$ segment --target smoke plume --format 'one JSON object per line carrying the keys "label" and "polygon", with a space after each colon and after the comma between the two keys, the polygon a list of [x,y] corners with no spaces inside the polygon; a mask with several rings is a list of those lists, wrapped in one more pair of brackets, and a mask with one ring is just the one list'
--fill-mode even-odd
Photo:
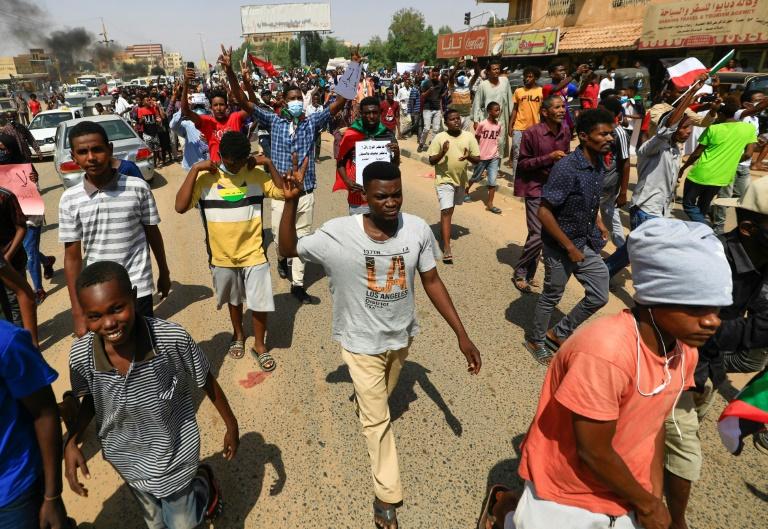
{"label": "smoke plume", "polygon": [[0,0],[0,16],[8,22],[3,26],[3,30],[9,38],[23,45],[33,45],[39,41],[38,36],[42,27],[45,27],[47,20],[47,14],[36,5],[34,3],[23,0]]}
{"label": "smoke plume", "polygon": [[52,54],[58,59],[60,68],[63,73],[69,73],[75,71],[77,61],[84,58],[86,52],[94,39],[94,35],[83,28],[68,29],[53,31],[45,40],[44,44],[46,51]]}

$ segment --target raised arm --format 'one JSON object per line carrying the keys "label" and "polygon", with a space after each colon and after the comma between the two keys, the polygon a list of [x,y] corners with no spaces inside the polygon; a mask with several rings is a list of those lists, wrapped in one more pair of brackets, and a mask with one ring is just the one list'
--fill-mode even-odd
{"label": "raised arm", "polygon": [[[343,109],[344,104],[346,103],[347,99],[337,92],[336,93],[336,98],[333,103],[329,106],[330,115],[333,116]],[[362,59],[360,52],[360,47],[359,44],[352,54],[351,59],[354,62],[360,63]]]}
{"label": "raised arm", "polygon": [[189,83],[194,77],[194,70],[187,68],[184,72],[183,87],[181,96],[180,107],[182,114],[193,122],[196,127],[200,125],[201,121],[199,116],[194,112],[191,109],[189,105],[188,94]]}
{"label": "raised arm", "polygon": [[305,157],[301,169],[298,169],[298,155],[293,152],[292,159],[293,170],[290,173],[283,175],[283,191],[285,203],[280,223],[278,241],[279,245],[280,255],[284,257],[298,257],[297,248],[298,237],[296,231],[296,215],[299,196],[303,189],[303,179],[308,163],[309,156]]}
{"label": "raised arm", "polygon": [[222,52],[218,60],[220,64],[224,67],[228,82],[230,86],[233,95],[242,109],[250,114],[253,113],[256,106],[255,101],[249,101],[242,89],[238,81],[232,65],[232,50],[231,46],[228,50],[221,44],[221,50]]}

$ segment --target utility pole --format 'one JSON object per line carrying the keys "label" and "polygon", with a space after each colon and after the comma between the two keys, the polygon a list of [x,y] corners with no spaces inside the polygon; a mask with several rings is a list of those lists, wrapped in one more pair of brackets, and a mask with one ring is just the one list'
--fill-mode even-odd
{"label": "utility pole", "polygon": [[110,44],[114,42],[114,40],[108,39],[108,36],[104,21],[104,20],[101,16],[100,18],[102,25],[102,32],[98,34],[103,37],[103,40],[98,41],[104,44],[109,48]]}
{"label": "utility pole", "polygon": [[198,32],[199,37],[201,46],[202,56],[203,61],[205,65],[205,69],[207,73],[208,70],[208,64],[205,53],[205,47],[203,37],[203,33]]}

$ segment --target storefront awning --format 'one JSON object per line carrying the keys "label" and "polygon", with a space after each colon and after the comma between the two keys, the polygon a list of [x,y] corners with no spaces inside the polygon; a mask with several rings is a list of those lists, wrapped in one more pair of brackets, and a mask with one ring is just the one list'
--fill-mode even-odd
{"label": "storefront awning", "polygon": [[636,23],[616,24],[604,26],[593,26],[567,27],[561,28],[564,34],[559,43],[559,53],[566,53],[591,52],[593,51],[632,50],[637,49],[642,30],[642,22]]}

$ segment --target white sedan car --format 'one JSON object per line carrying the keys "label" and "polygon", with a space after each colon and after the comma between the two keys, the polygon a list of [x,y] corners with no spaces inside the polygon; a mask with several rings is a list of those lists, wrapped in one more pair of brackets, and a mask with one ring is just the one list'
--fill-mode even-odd
{"label": "white sedan car", "polygon": [[55,134],[59,123],[70,120],[83,117],[83,110],[79,107],[64,107],[56,109],[41,112],[35,116],[28,127],[36,141],[40,149],[42,156],[52,156],[55,149]]}

